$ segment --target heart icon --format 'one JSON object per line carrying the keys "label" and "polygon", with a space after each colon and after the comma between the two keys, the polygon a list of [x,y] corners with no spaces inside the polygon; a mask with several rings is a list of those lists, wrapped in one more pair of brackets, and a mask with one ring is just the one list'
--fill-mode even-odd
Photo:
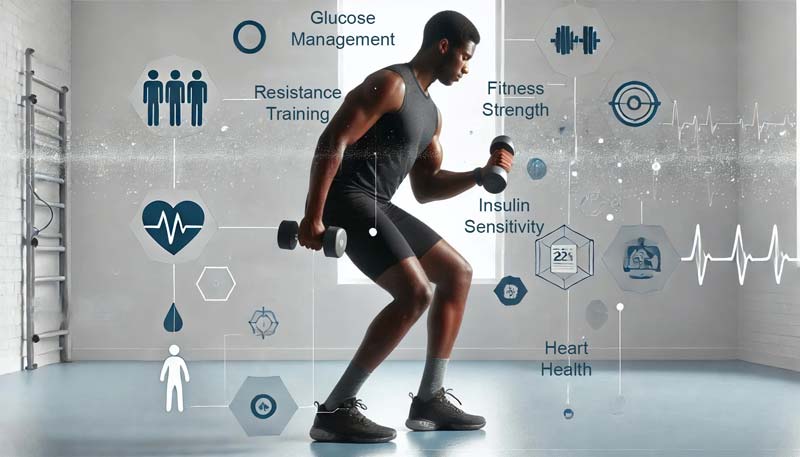
{"label": "heart icon", "polygon": [[142,212],[142,222],[146,231],[162,248],[174,255],[183,249],[202,229],[205,217],[202,208],[195,202],[186,200],[179,203],[174,207],[168,203],[160,200],[156,200],[148,204]]}

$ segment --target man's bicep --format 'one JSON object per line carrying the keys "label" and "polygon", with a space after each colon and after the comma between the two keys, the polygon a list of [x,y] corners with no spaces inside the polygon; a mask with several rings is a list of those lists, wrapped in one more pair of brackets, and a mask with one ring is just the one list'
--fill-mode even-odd
{"label": "man's bicep", "polygon": [[429,179],[439,171],[442,163],[443,153],[437,134],[432,139],[429,145],[424,151],[416,160],[410,174],[412,189],[415,193],[423,190]]}

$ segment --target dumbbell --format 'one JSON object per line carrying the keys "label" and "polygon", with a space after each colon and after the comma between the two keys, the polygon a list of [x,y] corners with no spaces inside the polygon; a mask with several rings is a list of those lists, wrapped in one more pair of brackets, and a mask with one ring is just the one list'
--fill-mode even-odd
{"label": "dumbbell", "polygon": [[[494,194],[502,192],[507,187],[507,171],[498,165],[493,165],[487,175],[483,177],[483,185],[486,190],[491,193]],[[500,149],[504,149],[514,155],[514,147],[511,138],[505,135],[500,135],[493,140],[490,147],[490,154],[491,154]]]}
{"label": "dumbbell", "polygon": [[[341,228],[332,226],[327,227],[323,235],[323,249],[325,256],[339,258],[344,255],[347,243],[347,235],[345,230]],[[291,250],[295,249],[298,243],[299,225],[296,221],[284,220],[279,225],[277,238],[279,247],[282,249]]]}
{"label": "dumbbell", "polygon": [[574,50],[575,44],[582,43],[583,47],[582,49],[584,54],[589,55],[593,54],[601,41],[597,36],[597,32],[593,26],[583,26],[581,36],[576,36],[568,25],[557,27],[554,38],[550,38],[550,42],[555,44],[556,52],[561,55],[568,55]]}

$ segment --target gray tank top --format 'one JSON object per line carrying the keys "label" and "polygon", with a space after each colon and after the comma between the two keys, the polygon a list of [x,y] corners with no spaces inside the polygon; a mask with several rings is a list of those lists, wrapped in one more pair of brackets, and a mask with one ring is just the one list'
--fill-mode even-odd
{"label": "gray tank top", "polygon": [[438,111],[430,96],[425,94],[411,69],[409,63],[389,66],[384,69],[398,73],[403,78],[405,85],[405,93],[402,106],[398,111],[384,114],[360,139],[346,148],[340,168],[333,180],[331,192],[363,191],[376,196],[381,201],[389,201],[413,166],[417,158],[430,144],[438,124]]}

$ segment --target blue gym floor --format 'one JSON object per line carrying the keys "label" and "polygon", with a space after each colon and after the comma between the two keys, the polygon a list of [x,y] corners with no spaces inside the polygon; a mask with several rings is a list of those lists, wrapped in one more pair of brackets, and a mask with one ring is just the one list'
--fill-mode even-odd
{"label": "blue gym floor", "polygon": [[[446,387],[452,387],[467,411],[485,415],[489,424],[480,432],[411,433],[403,426],[410,402],[407,393],[416,389],[423,362],[387,362],[374,373],[360,394],[368,407],[367,416],[399,431],[394,443],[378,445],[312,444],[307,433],[314,416],[311,408],[299,408],[281,436],[248,438],[227,407],[196,407],[203,405],[222,405],[231,400],[246,376],[281,376],[299,406],[312,404],[312,366],[310,362],[262,362],[228,362],[227,383],[223,383],[222,362],[188,362],[191,380],[184,388],[184,413],[164,411],[165,385],[159,382],[160,362],[80,362],[43,367],[33,372],[0,375],[0,456],[374,456],[378,455],[445,456],[748,456],[800,456],[800,374],[739,361],[624,362],[622,383],[624,406],[620,409],[617,401],[618,383],[616,362],[592,362],[593,376],[571,379],[569,393],[574,417],[568,421],[562,415],[567,399],[567,379],[541,376],[538,362],[450,362]],[[316,399],[322,399],[345,367],[345,362],[317,362],[315,366]]]}

